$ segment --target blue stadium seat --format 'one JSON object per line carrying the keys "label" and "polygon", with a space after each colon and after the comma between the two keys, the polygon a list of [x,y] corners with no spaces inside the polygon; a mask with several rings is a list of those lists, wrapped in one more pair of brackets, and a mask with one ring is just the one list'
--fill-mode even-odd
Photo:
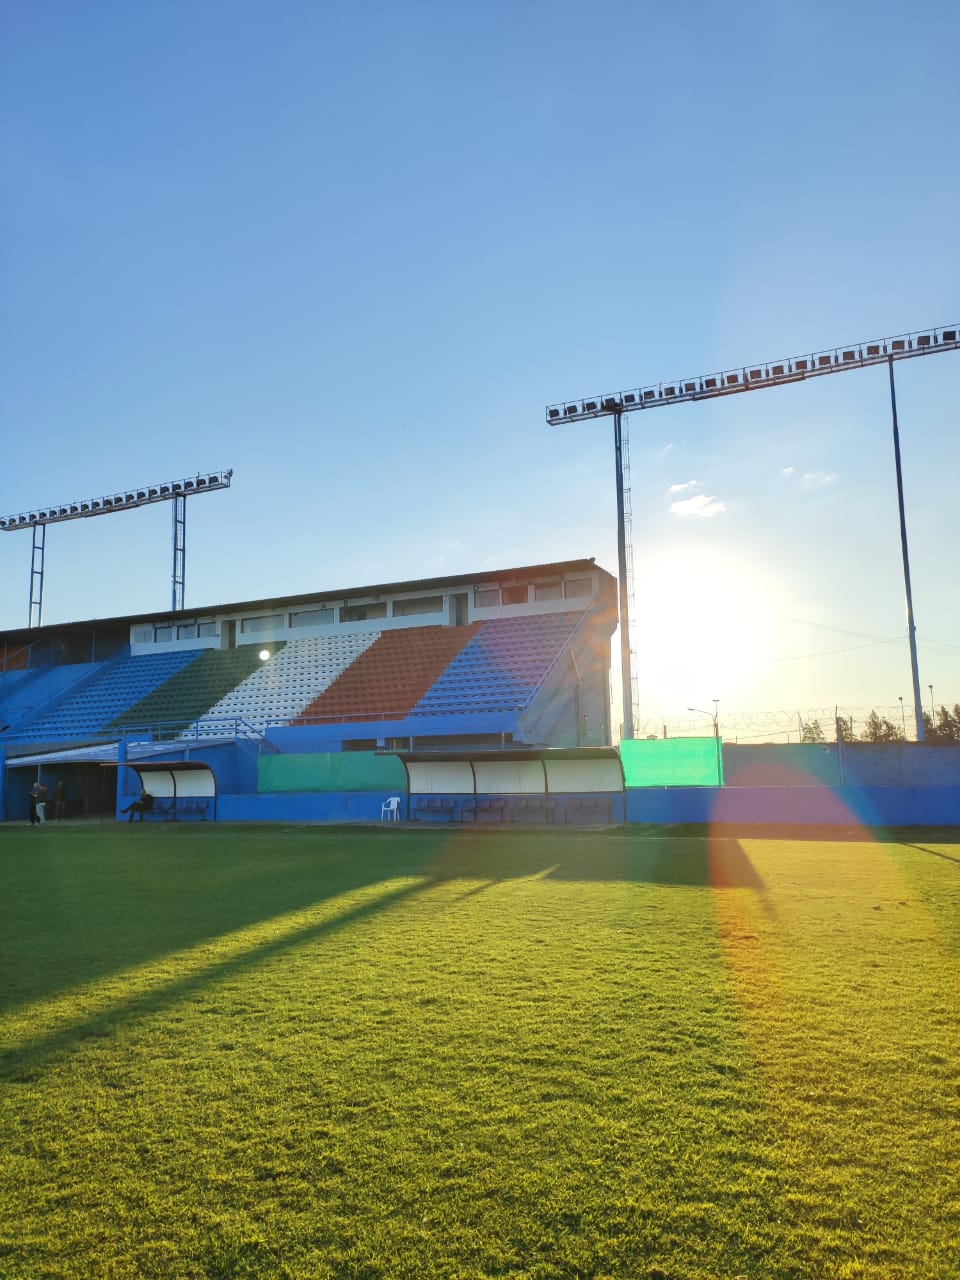
{"label": "blue stadium seat", "polygon": [[98,665],[99,672],[61,700],[57,706],[17,726],[18,735],[28,734],[33,741],[58,740],[76,740],[100,734],[109,723],[198,657],[203,650],[179,650],[174,652],[142,656],[129,656]]}
{"label": "blue stadium seat", "polygon": [[554,661],[559,657],[584,615],[580,611],[550,614],[517,616],[485,622],[412,710],[412,715],[511,711],[526,706]]}

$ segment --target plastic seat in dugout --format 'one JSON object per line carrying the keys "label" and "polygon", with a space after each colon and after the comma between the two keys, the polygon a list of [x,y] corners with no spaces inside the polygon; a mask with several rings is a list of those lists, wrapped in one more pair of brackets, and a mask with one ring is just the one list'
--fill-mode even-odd
{"label": "plastic seat in dugout", "polygon": [[381,821],[400,821],[400,806],[401,800],[399,796],[392,796],[382,803],[381,810]]}

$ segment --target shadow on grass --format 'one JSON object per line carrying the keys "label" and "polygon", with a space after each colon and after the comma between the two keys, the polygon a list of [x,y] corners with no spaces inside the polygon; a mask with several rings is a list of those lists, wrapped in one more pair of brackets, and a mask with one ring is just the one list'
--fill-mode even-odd
{"label": "shadow on grass", "polygon": [[921,839],[949,845],[960,845],[960,827],[932,828],[896,828],[870,827],[852,823],[848,826],[779,824],[775,823],[737,824],[714,823],[710,824],[679,824],[658,832],[666,839],[719,837],[744,839],[789,840],[794,842],[837,843],[891,843],[907,845],[913,840]]}
{"label": "shadow on grass", "polygon": [[215,960],[201,970],[158,986],[148,991],[113,1001],[107,1009],[26,1041],[0,1054],[0,1079],[16,1082],[35,1080],[44,1061],[86,1040],[103,1038],[128,1021],[155,1013],[192,995],[213,983],[243,972],[272,958],[350,926],[430,889],[430,881],[401,887],[371,902],[362,903],[334,918],[293,930],[269,943],[256,942],[241,954],[219,961]]}
{"label": "shadow on grass", "polygon": [[[464,881],[466,898],[511,879],[538,877],[556,881],[630,882],[685,887],[746,887],[764,894],[764,884],[735,839],[643,838],[623,830],[604,833],[491,832],[466,836],[461,832],[312,831],[262,833],[246,842],[238,831],[169,841],[117,839],[110,858],[101,851],[92,875],[75,883],[87,886],[80,913],[100,901],[102,876],[111,872],[115,883],[93,924],[67,948],[63,936],[54,952],[60,965],[40,975],[40,996],[48,997],[125,971],[274,919],[282,930],[284,915],[319,906],[341,895],[403,878],[414,881],[350,908],[332,918],[292,929],[271,940],[253,940],[238,954],[215,958],[179,977],[160,978],[147,989],[118,995],[102,1010],[85,1011],[16,1045],[0,1057],[0,1078],[29,1081],[50,1058],[88,1039],[109,1036],[119,1025],[164,1009],[215,983],[397,906],[443,884]],[[32,866],[27,879],[35,891],[55,870],[52,844]],[[20,935],[45,921],[20,919]],[[52,947],[50,917],[41,936]],[[92,928],[98,935],[98,948],[90,954]],[[38,997],[33,991],[6,1008]],[[132,900],[139,902],[140,912],[131,916]],[[42,913],[42,892],[34,909]]]}
{"label": "shadow on grass", "polygon": [[900,843],[905,847],[945,860],[954,864],[960,865],[960,857],[945,853],[939,850],[932,849],[920,844],[909,843],[901,841]]}
{"label": "shadow on grass", "polygon": [[737,841],[731,838],[677,837],[622,828],[604,831],[415,830],[297,827],[256,828],[234,827],[181,830],[139,825],[24,835],[1,848],[5,891],[0,906],[0,967],[6,976],[0,1009],[8,1012],[255,925],[394,878],[417,877],[430,884],[462,879],[488,886],[511,879],[538,876],[559,881],[628,882],[697,887],[712,885],[764,888]]}
{"label": "shadow on grass", "polygon": [[700,835],[689,837],[637,833],[625,828],[596,832],[567,830],[514,832],[493,828],[485,832],[451,830],[429,834],[439,836],[433,856],[410,873],[428,875],[436,880],[473,879],[491,882],[542,875],[549,880],[641,883],[667,885],[763,888],[762,882],[736,838]]}

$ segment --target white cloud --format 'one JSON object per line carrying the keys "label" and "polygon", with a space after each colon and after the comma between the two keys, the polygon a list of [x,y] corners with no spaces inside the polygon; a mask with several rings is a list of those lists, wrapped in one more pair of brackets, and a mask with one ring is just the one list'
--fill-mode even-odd
{"label": "white cloud", "polygon": [[696,487],[698,483],[695,479],[687,482],[673,484],[668,488],[667,492],[671,494],[675,494],[690,490]]}
{"label": "white cloud", "polygon": [[792,476],[795,472],[795,468],[793,465],[782,468],[780,474],[785,477]]}
{"label": "white cloud", "polygon": [[675,502],[670,506],[670,512],[682,517],[690,517],[709,518],[726,510],[724,503],[715,497],[701,494],[681,501]]}
{"label": "white cloud", "polygon": [[838,478],[837,473],[821,471],[803,473],[801,481],[802,487],[806,489],[821,489],[829,487],[837,482]]}
{"label": "white cloud", "polygon": [[660,457],[665,457],[674,447],[673,443],[669,443],[657,450],[657,455]]}

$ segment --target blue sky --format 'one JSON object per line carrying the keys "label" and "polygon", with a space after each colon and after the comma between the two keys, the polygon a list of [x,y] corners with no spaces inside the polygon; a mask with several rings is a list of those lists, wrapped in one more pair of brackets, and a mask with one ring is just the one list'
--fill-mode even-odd
{"label": "blue sky", "polygon": [[[6,513],[212,469],[235,468],[232,490],[187,503],[187,606],[588,555],[617,570],[612,445],[609,423],[547,428],[547,402],[960,321],[955,228],[960,182],[955,125],[960,8],[938,0],[913,13],[892,4],[403,3],[32,3],[0,3],[2,174],[0,297],[0,504]],[[718,697],[724,710],[896,705],[910,686],[886,373],[878,369],[728,400],[637,415],[630,421],[641,719],[653,722]],[[897,376],[921,676],[940,702],[960,701],[960,605],[957,598],[960,354],[900,363]],[[48,529],[44,622],[169,607],[170,509],[163,506]],[[0,628],[27,622],[30,539],[0,534]]]}

